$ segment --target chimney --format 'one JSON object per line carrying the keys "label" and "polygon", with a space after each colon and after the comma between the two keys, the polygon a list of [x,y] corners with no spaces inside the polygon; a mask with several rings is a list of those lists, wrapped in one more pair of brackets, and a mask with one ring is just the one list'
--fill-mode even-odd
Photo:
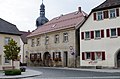
{"label": "chimney", "polygon": [[82,12],[81,9],[81,7],[78,7],[78,11],[81,12]]}
{"label": "chimney", "polygon": [[27,31],[30,32],[30,30]]}

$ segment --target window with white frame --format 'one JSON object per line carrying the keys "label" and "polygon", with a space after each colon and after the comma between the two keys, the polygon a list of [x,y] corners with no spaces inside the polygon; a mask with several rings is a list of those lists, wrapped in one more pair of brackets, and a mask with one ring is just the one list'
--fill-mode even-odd
{"label": "window with white frame", "polygon": [[103,18],[103,12],[101,11],[102,12],[97,12],[97,20],[102,20]]}
{"label": "window with white frame", "polygon": [[63,33],[63,42],[68,42],[68,33]]}
{"label": "window with white frame", "polygon": [[36,40],[37,44],[35,45],[39,46],[40,44],[40,38],[37,38],[37,42]]}
{"label": "window with white frame", "polygon": [[116,37],[117,35],[117,29],[116,28],[112,28],[110,32],[111,32],[110,35],[111,33],[111,37]]}
{"label": "window with white frame", "polygon": [[90,52],[86,52],[86,59],[91,59],[91,53]]}
{"label": "window with white frame", "polygon": [[102,52],[96,52],[95,55],[96,53],[95,58],[97,60],[102,60]]}
{"label": "window with white frame", "polygon": [[59,43],[59,35],[57,35],[59,34],[55,35],[55,43]]}
{"label": "window with white frame", "polygon": [[5,63],[10,63],[10,59],[9,61],[5,56]]}
{"label": "window with white frame", "polygon": [[90,39],[90,32],[88,31],[86,32],[85,33],[85,39]]}
{"label": "window with white frame", "polygon": [[115,18],[116,16],[116,10],[115,9],[111,9],[110,12],[110,18]]}
{"label": "window with white frame", "polygon": [[5,37],[5,45],[7,45],[9,43],[10,39],[10,37]]}
{"label": "window with white frame", "polygon": [[96,30],[95,33],[95,38],[100,38],[101,37],[100,34],[100,30]]}
{"label": "window with white frame", "polygon": [[49,37],[47,35],[45,38],[45,44],[47,45],[49,42]]}
{"label": "window with white frame", "polygon": [[31,42],[31,47],[34,47],[35,45],[34,39],[32,39]]}

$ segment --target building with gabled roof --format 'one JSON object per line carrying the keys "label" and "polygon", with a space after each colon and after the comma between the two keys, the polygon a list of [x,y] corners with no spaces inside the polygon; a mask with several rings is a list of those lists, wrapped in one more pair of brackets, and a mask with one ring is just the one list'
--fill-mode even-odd
{"label": "building with gabled roof", "polygon": [[80,28],[80,61],[81,61],[80,64],[81,68],[82,66],[89,67],[94,67],[105,68],[103,67],[119,68],[120,66],[120,44],[119,46],[120,40],[120,7],[120,0],[106,0],[101,4],[94,8],[92,10],[85,22],[84,22]]}
{"label": "building with gabled roof", "polygon": [[[0,18],[0,52],[1,50],[0,55],[0,69],[1,71],[4,66],[6,67],[7,66],[11,66],[12,65],[10,60],[7,60],[4,56],[4,51],[3,53],[4,49],[4,45],[8,44],[8,43],[11,38],[15,40],[17,43],[19,47],[20,45],[20,36],[21,34],[16,26],[16,25],[10,23]],[[16,69],[17,68],[19,68],[19,64],[17,61],[15,64]]]}
{"label": "building with gabled roof", "polygon": [[35,30],[29,35],[27,36],[28,38],[29,49],[28,51],[30,54],[30,58],[32,66],[34,64],[48,66],[68,66],[72,67],[76,65],[75,60],[76,62],[77,57],[79,57],[78,40],[78,33],[79,35],[77,28],[78,30],[78,25],[82,25],[80,24],[84,22],[84,21],[87,16],[87,15],[83,10],[82,12],[81,7],[79,7],[77,11],[64,15],[60,15],[60,16],[54,18],[40,27],[39,27]]}

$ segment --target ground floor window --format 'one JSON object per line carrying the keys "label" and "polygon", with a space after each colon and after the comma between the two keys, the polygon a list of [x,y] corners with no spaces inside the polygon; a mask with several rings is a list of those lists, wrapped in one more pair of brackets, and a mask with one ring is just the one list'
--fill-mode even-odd
{"label": "ground floor window", "polygon": [[105,60],[105,52],[103,51],[100,51],[96,52],[82,52],[82,60]]}

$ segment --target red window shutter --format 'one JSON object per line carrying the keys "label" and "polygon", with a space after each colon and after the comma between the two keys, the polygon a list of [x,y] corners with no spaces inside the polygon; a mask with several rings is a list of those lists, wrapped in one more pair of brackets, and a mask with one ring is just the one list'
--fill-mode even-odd
{"label": "red window shutter", "polygon": [[96,13],[93,13],[93,16],[94,20],[97,20],[96,15]]}
{"label": "red window shutter", "polygon": [[81,39],[84,39],[84,32],[81,32]]}
{"label": "red window shutter", "polygon": [[101,38],[104,38],[104,30],[101,30]]}
{"label": "red window shutter", "polygon": [[102,60],[105,60],[105,52],[102,52]]}
{"label": "red window shutter", "polygon": [[108,28],[106,31],[106,33],[107,35],[105,36],[110,37],[110,33]]}
{"label": "red window shutter", "polygon": [[91,39],[94,39],[94,31],[91,31]]}
{"label": "red window shutter", "polygon": [[118,18],[119,14],[119,8],[117,8],[116,11],[116,15]]}
{"label": "red window shutter", "polygon": [[104,11],[103,13],[104,15],[104,19],[106,19],[110,16],[108,16],[108,11]]}
{"label": "red window shutter", "polygon": [[117,28],[118,36],[120,36],[120,28]]}
{"label": "red window shutter", "polygon": [[82,52],[82,60],[85,60],[85,54],[86,53]]}
{"label": "red window shutter", "polygon": [[55,52],[53,52],[53,61],[55,58]]}
{"label": "red window shutter", "polygon": [[91,52],[91,60],[95,60],[95,52]]}

